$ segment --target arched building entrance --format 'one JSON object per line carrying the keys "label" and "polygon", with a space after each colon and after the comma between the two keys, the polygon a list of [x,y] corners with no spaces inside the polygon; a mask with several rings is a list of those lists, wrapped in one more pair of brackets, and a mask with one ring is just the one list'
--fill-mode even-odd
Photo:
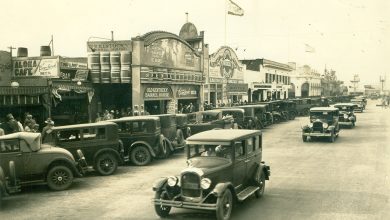
{"label": "arched building entrance", "polygon": [[303,83],[301,87],[301,97],[308,97],[309,95],[309,90],[310,88],[309,83],[305,82],[307,83]]}

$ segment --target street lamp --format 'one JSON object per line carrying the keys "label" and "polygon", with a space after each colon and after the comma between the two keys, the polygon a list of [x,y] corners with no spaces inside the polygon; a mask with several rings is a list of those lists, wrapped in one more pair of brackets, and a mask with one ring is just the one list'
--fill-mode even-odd
{"label": "street lamp", "polygon": [[12,81],[11,83],[11,87],[16,89],[17,87],[18,89],[20,85],[19,84],[17,81]]}

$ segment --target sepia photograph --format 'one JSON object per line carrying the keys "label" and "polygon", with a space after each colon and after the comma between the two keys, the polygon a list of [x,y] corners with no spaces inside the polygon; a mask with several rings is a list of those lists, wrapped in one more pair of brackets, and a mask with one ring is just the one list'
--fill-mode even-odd
{"label": "sepia photograph", "polygon": [[212,220],[385,220],[390,219],[390,60],[390,2],[385,0],[276,0],[272,1],[256,0],[55,0],[1,0],[0,5],[0,118],[0,220],[54,219],[155,220],[159,219]]}

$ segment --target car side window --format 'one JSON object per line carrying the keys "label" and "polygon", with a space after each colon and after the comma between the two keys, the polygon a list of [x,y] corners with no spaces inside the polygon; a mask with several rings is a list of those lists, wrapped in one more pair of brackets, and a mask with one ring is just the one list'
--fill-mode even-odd
{"label": "car side window", "polygon": [[58,140],[62,142],[69,142],[76,141],[80,140],[80,130],[66,130],[62,131],[59,131],[57,135],[58,135]]}
{"label": "car side window", "polygon": [[245,156],[244,141],[238,141],[234,143],[235,153],[235,157],[236,159]]}
{"label": "car side window", "polygon": [[19,152],[20,151],[20,147],[18,139],[12,139],[10,140],[1,140],[0,143],[0,152],[3,153]]}
{"label": "car side window", "polygon": [[248,138],[246,141],[246,145],[247,153],[249,154],[253,152],[254,150],[254,146],[255,148],[253,138]]}

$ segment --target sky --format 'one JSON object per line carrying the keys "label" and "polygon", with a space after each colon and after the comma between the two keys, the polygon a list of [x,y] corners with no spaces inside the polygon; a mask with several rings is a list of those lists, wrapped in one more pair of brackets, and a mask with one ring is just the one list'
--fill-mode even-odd
{"label": "sky", "polygon": [[[336,70],[337,78],[347,83],[352,79],[354,74],[358,74],[362,84],[374,84],[379,82],[379,77],[386,74],[390,79],[390,66],[388,62],[390,54],[390,1],[386,0],[278,0],[267,1],[263,0],[232,0],[244,10],[244,16],[226,16],[226,36],[225,32],[225,0],[73,0],[16,0],[8,1],[2,0],[0,4],[1,11],[0,16],[1,31],[0,36],[0,50],[9,50],[8,47],[28,47],[30,56],[39,56],[40,46],[48,44],[53,34],[55,55],[74,57],[87,56],[86,41],[100,39],[92,37],[110,38],[113,30],[115,40],[127,40],[154,30],[161,30],[179,34],[180,28],[186,21],[185,12],[189,13],[188,20],[196,25],[198,31],[205,31],[205,42],[210,46],[210,54],[225,44],[235,49],[239,59],[263,58],[283,63],[295,62],[299,65],[308,65],[322,73],[324,68]],[[306,45],[313,48],[315,52],[305,52]]]}

